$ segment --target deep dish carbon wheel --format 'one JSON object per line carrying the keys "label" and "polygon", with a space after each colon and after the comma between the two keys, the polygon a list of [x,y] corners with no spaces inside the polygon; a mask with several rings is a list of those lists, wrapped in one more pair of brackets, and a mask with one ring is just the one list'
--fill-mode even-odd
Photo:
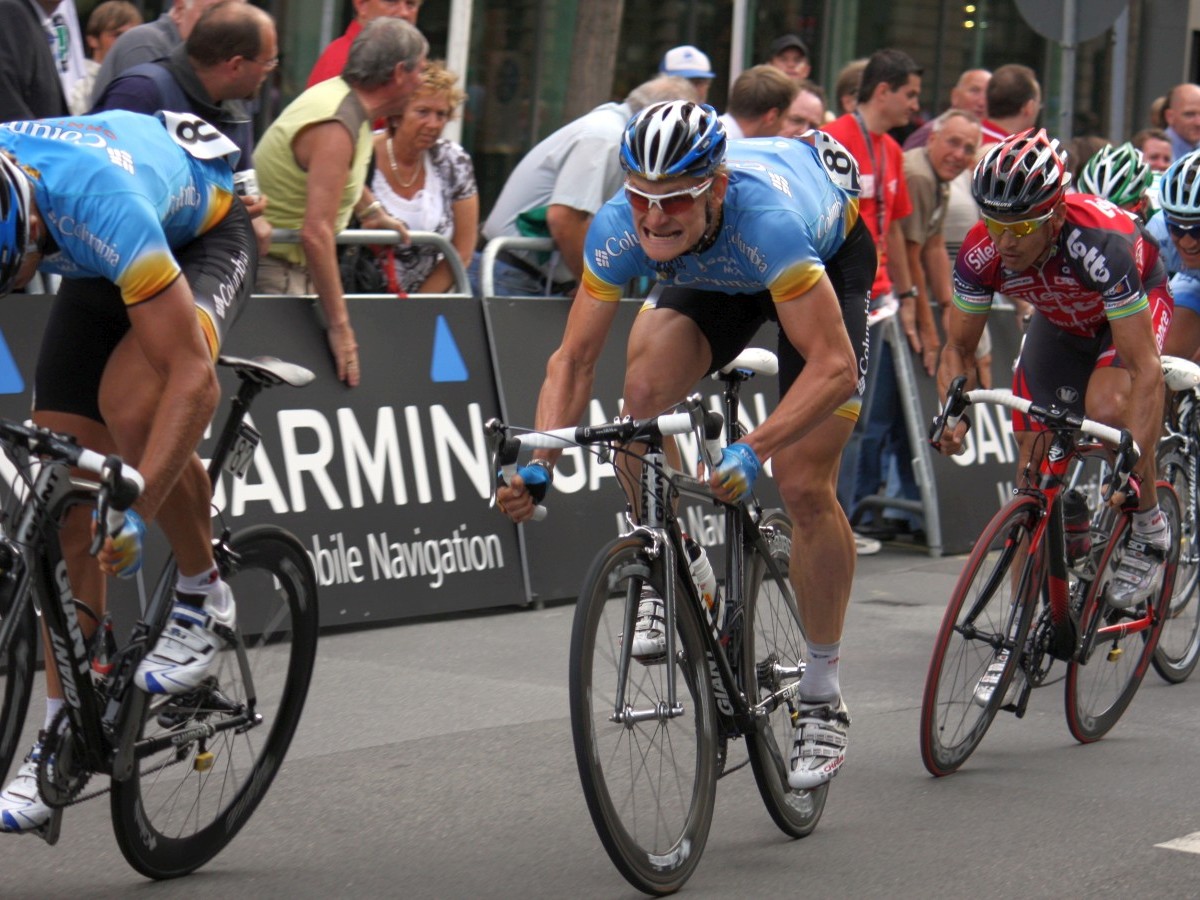
{"label": "deep dish carbon wheel", "polygon": [[1181,683],[1191,675],[1200,659],[1200,596],[1197,587],[1200,576],[1200,522],[1197,518],[1197,489],[1200,484],[1200,457],[1182,455],[1177,451],[1170,451],[1159,460],[1158,466],[1163,478],[1172,485],[1178,497],[1180,517],[1178,523],[1173,523],[1173,535],[1179,549],[1179,560],[1175,575],[1174,587],[1152,662],[1159,675],[1170,683]]}
{"label": "deep dish carbon wheel", "polygon": [[828,783],[812,790],[793,790],[787,782],[794,731],[791,715],[798,710],[799,697],[795,689],[803,670],[801,660],[806,644],[793,591],[788,578],[792,541],[792,525],[786,514],[772,510],[760,524],[777,577],[757,551],[748,550],[746,604],[744,615],[742,669],[747,696],[753,705],[774,698],[776,704],[763,731],[746,733],[749,756],[762,799],[773,820],[789,837],[804,837],[812,832],[822,815],[829,787]]}
{"label": "deep dish carbon wheel", "polygon": [[[139,744],[158,741],[156,752],[140,756],[129,780],[112,783],[111,804],[115,831],[121,851],[136,870],[154,879],[181,876],[206,863],[230,842],[262,800],[287,751],[302,712],[315,657],[318,623],[315,574],[304,548],[294,536],[274,526],[256,526],[236,535],[231,542],[237,561],[233,571],[223,573],[234,593],[245,651],[245,662],[234,648],[224,649],[212,671],[210,687],[178,698],[153,697],[149,704]],[[247,723],[247,708],[262,719]]]}
{"label": "deep dish carbon wheel", "polygon": [[[641,539],[625,538],[610,543],[593,562],[577,602],[570,653],[570,706],[576,757],[586,801],[599,837],[615,866],[630,883],[646,893],[665,894],[678,890],[695,870],[706,843],[713,811],[717,773],[717,744],[714,700],[698,617],[676,576],[675,657],[645,664],[621,654],[626,633],[630,635],[643,584],[649,583],[662,596],[665,576],[661,560],[650,562]],[[673,667],[682,715],[668,716],[667,674]],[[623,685],[625,721],[614,721],[618,684]]]}
{"label": "deep dish carbon wheel", "polygon": [[[1081,646],[1076,658],[1068,664],[1065,701],[1067,722],[1071,735],[1084,744],[1101,739],[1115,725],[1133,698],[1150,664],[1165,615],[1170,605],[1180,544],[1172,540],[1162,587],[1149,601],[1155,606],[1155,623],[1148,629],[1123,634],[1119,626],[1146,616],[1146,603],[1127,610],[1114,609],[1105,600],[1108,585],[1118,566],[1129,523],[1127,516],[1119,516],[1116,521],[1080,614]],[[1159,504],[1174,528],[1181,519],[1178,498],[1168,482],[1158,481],[1157,488]]]}
{"label": "deep dish carbon wheel", "polygon": [[37,629],[33,607],[28,598],[14,610],[13,605],[13,583],[11,578],[0,579],[0,705],[0,783],[7,783],[6,775],[19,747],[35,676]]}
{"label": "deep dish carbon wheel", "polygon": [[[1029,557],[1030,540],[1041,511],[1040,503],[1028,496],[1019,496],[1008,503],[984,528],[959,578],[943,618],[927,674],[921,712],[920,743],[923,762],[932,775],[945,776],[957,770],[981,742],[1003,702],[1004,695],[1016,671],[1039,593],[1042,565]],[[976,696],[980,681],[994,663],[1004,660],[1004,668],[986,703]]]}

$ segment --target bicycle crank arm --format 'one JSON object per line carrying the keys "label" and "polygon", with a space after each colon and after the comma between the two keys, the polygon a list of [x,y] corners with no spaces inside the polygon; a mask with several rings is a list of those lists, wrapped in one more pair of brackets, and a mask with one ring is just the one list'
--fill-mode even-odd
{"label": "bicycle crank arm", "polygon": [[[755,720],[761,720],[767,717],[784,703],[799,699],[799,683],[798,679],[779,690],[772,693],[751,708],[751,713]],[[802,672],[802,668],[787,670],[794,677]]]}
{"label": "bicycle crank arm", "polygon": [[243,713],[242,715],[231,717],[215,724],[198,724],[180,731],[137,742],[135,749],[135,756],[140,759],[172,747],[179,748],[197,741],[209,738],[221,732],[232,729],[240,729],[262,723],[262,716]]}

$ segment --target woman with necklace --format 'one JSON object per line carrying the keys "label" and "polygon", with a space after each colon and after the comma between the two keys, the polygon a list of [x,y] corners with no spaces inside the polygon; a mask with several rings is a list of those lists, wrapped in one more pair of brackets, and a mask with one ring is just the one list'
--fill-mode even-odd
{"label": "woman with necklace", "polygon": [[[431,231],[445,236],[454,246],[465,266],[469,266],[477,244],[479,220],[478,190],[470,157],[459,144],[442,138],[442,131],[466,95],[456,85],[457,75],[447,70],[441,62],[430,62],[422,74],[422,86],[413,94],[403,115],[389,119],[387,128],[376,135],[373,169],[369,182],[372,192],[388,214],[404,222],[410,231]],[[455,287],[451,267],[434,246],[424,245],[374,247],[377,262],[391,290],[398,294],[449,292]]]}

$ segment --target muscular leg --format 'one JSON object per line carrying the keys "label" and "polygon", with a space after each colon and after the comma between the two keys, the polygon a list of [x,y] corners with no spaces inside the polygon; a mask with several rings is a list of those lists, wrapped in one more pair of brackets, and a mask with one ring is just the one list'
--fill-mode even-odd
{"label": "muscular leg", "polygon": [[[100,406],[119,453],[135,467],[144,454],[150,426],[161,395],[163,380],[146,358],[133,335],[128,333],[115,350],[106,367],[99,396]],[[202,462],[194,453],[169,492],[157,515],[156,521],[162,529],[174,553],[180,573],[185,576],[200,574],[210,569],[213,564],[210,517],[211,486]]]}
{"label": "muscular leg", "polygon": [[793,523],[794,540],[789,575],[796,593],[799,612],[809,641],[819,644],[833,644],[840,641],[849,600],[856,558],[853,532],[836,496],[837,477],[842,452],[853,430],[854,422],[839,416],[832,416],[800,440],[777,453],[773,459],[773,470],[782,498]]}
{"label": "muscular leg", "polygon": [[[1134,401],[1131,395],[1132,380],[1127,370],[1116,366],[1109,366],[1095,370],[1090,377],[1085,399],[1087,417],[1118,428],[1129,426],[1128,404]],[[1138,470],[1142,478],[1139,510],[1152,509],[1157,503],[1155,454],[1152,448],[1142,448],[1143,454]]]}

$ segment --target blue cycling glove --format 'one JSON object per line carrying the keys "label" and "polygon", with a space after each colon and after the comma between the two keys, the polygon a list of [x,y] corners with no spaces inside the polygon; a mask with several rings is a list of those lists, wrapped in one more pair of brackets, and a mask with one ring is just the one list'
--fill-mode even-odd
{"label": "blue cycling glove", "polygon": [[552,484],[552,470],[547,466],[539,464],[531,464],[517,468],[517,473],[522,479],[529,493],[535,504],[540,504],[544,499]]}
{"label": "blue cycling glove", "polygon": [[[142,563],[145,526],[143,519],[133,509],[125,510],[123,526],[115,533],[109,534],[113,543],[113,549],[119,556],[119,561],[115,567],[115,574],[120,578],[130,578],[140,570]],[[93,519],[97,514],[93,512]]]}
{"label": "blue cycling glove", "polygon": [[761,463],[752,448],[743,443],[735,443],[723,449],[721,459],[714,473],[719,484],[735,493],[734,501],[740,501],[752,488],[761,468]]}

